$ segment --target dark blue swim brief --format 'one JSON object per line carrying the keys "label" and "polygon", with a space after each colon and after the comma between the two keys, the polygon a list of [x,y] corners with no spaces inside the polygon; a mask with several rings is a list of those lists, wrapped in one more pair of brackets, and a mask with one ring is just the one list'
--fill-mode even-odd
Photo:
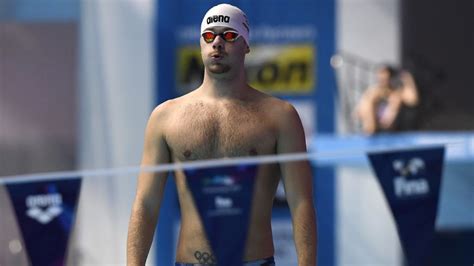
{"label": "dark blue swim brief", "polygon": [[[245,266],[273,266],[277,265],[275,263],[274,257],[269,257],[269,258],[257,260],[253,261],[245,262],[241,265]],[[212,264],[188,263],[177,263],[179,262],[175,263],[175,266],[211,266],[216,264]]]}

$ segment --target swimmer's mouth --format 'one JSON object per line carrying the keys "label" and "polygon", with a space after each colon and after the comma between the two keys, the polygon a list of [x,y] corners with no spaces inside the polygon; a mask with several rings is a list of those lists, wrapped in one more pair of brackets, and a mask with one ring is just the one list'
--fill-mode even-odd
{"label": "swimmer's mouth", "polygon": [[220,53],[213,53],[209,56],[211,56],[211,58],[216,59],[220,59],[224,57],[224,54]]}

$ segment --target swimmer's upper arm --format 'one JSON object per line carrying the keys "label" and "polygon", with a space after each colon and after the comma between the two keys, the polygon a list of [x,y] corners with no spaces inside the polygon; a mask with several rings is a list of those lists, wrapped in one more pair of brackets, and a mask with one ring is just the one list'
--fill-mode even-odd
{"label": "swimmer's upper arm", "polygon": [[[292,218],[294,240],[298,258],[298,265],[316,265],[317,242],[316,215],[313,199],[313,185],[311,168],[308,160],[292,162],[280,162],[283,183]],[[279,117],[279,132],[277,142],[277,150],[279,154],[286,153],[295,153],[306,152],[305,136],[301,121],[294,107],[287,103],[282,113]]]}
{"label": "swimmer's upper arm", "polygon": [[[290,208],[296,205],[300,199],[312,199],[312,176],[310,164],[307,160],[302,161],[290,162],[284,162],[280,163],[282,178],[287,198]],[[277,144],[277,151],[279,154],[290,153],[297,153],[306,152],[306,146],[304,130],[301,121],[297,112],[291,104],[285,103],[282,113],[279,120],[279,130]]]}
{"label": "swimmer's upper arm", "polygon": [[[127,244],[127,265],[145,265],[146,259],[153,239],[154,231],[157,221],[165,184],[166,183],[167,173],[145,172],[144,171],[139,174],[136,195],[129,224]],[[170,157],[169,150],[164,137],[164,132],[167,118],[165,106],[161,105],[152,112],[147,125],[145,135],[144,147],[141,166],[148,166],[170,162]]]}
{"label": "swimmer's upper arm", "polygon": [[[144,146],[141,164],[142,167],[170,163],[170,155],[168,146],[165,139],[164,134],[167,116],[166,103],[159,106],[152,112],[148,121],[145,133]],[[159,210],[168,172],[141,172],[138,177],[138,181],[136,197],[136,201],[142,204],[151,215],[156,216]]]}

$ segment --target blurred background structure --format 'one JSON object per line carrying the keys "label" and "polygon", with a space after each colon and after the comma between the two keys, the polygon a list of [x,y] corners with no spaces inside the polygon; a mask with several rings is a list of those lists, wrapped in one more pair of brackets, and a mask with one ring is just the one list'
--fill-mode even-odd
{"label": "blurred background structure", "polygon": [[[433,0],[331,0],[267,1],[233,0],[227,2],[239,6],[248,14],[251,27],[251,52],[247,61],[249,78],[251,85],[292,102],[302,117],[310,151],[342,151],[415,144],[458,142],[463,144],[448,150],[437,220],[436,261],[440,265],[465,265],[474,263],[472,244],[474,240],[474,104],[474,80],[470,74],[474,60],[474,3],[468,0],[453,1]],[[148,115],[158,103],[199,86],[202,70],[197,42],[200,20],[206,10],[221,1],[192,1],[138,0],[0,0],[0,176],[77,169],[94,169],[138,165],[141,159],[144,130]],[[320,265],[403,265],[403,256],[394,223],[380,189],[361,151],[348,158],[329,159],[317,158],[313,164],[316,175],[316,195],[320,228]],[[124,264],[128,220],[136,186],[136,176],[125,175],[103,178],[85,178],[83,182],[76,223],[70,243],[68,261],[74,265]],[[363,133],[360,121],[354,118],[354,112],[362,96],[376,81],[376,71],[381,64],[389,64],[412,74],[416,84],[420,103],[410,113],[409,122],[393,131],[367,135]],[[0,265],[26,264],[27,258],[6,190],[0,185]],[[162,211],[171,217],[160,222],[160,227],[170,229],[158,236],[168,247],[158,245],[150,251],[149,264],[168,263],[173,259],[173,243],[178,222],[176,202],[170,185],[166,205]],[[278,265],[293,265],[295,255],[287,210],[282,196],[275,208],[274,231]]]}

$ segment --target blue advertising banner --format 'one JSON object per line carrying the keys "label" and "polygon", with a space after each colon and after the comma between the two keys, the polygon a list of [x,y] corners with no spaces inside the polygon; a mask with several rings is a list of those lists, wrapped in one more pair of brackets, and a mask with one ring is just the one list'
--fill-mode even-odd
{"label": "blue advertising banner", "polygon": [[216,257],[203,257],[195,253],[195,257],[202,263],[232,266],[241,266],[242,264],[246,238],[249,224],[249,218],[253,194],[253,190],[257,167],[253,165],[241,165],[237,166],[199,169],[185,171],[188,185],[191,191],[207,235],[211,247]]}
{"label": "blue advertising banner", "polygon": [[18,224],[22,233],[23,238],[30,261],[31,265],[50,265],[54,266],[65,265],[66,261],[66,254],[69,238],[75,218],[75,214],[81,183],[81,178],[76,179],[52,181],[10,184],[6,185],[11,200],[14,208]]}
{"label": "blue advertising banner", "polygon": [[369,154],[369,159],[378,179],[393,214],[397,227],[398,232],[408,265],[431,265],[432,251],[433,247],[435,224],[437,213],[440,187],[444,156],[445,151],[444,147],[436,147],[432,148],[425,148],[413,150],[373,153]]}

